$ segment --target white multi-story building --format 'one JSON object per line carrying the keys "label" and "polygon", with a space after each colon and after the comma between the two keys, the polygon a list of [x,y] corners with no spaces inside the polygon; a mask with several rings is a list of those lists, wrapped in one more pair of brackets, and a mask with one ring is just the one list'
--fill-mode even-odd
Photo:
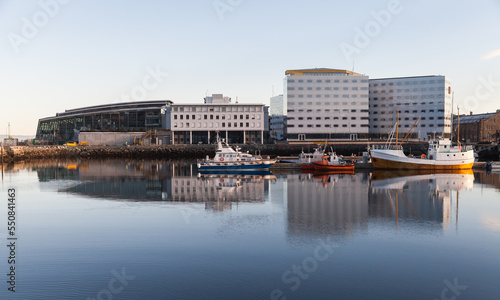
{"label": "white multi-story building", "polygon": [[279,95],[270,98],[270,137],[277,140],[281,140],[285,139],[286,135],[286,103],[283,95]]}
{"label": "white multi-story building", "polygon": [[221,138],[226,138],[228,143],[263,143],[264,139],[264,132],[268,130],[268,108],[263,104],[253,104],[231,103],[231,98],[222,96],[221,94],[215,94],[211,97],[207,97],[204,104],[171,104],[166,107],[164,114],[164,120],[165,128],[172,131],[171,143],[176,144],[209,143],[215,142],[217,132]]}
{"label": "white multi-story building", "polygon": [[451,81],[444,76],[433,76],[423,76],[392,78],[370,79],[370,132],[373,137],[386,137],[391,131],[396,123],[396,117],[398,109],[399,111],[399,130],[400,138],[403,138],[410,129],[416,120],[420,118],[419,122],[412,131],[411,137],[426,140],[434,136],[450,137],[451,129],[452,95]]}
{"label": "white multi-story building", "polygon": [[369,120],[368,91],[369,81],[367,76],[345,70],[318,68],[317,69],[287,70],[284,82],[284,100],[287,106],[287,134],[289,142],[298,141],[309,141],[331,139],[350,139],[367,138],[369,131]]}

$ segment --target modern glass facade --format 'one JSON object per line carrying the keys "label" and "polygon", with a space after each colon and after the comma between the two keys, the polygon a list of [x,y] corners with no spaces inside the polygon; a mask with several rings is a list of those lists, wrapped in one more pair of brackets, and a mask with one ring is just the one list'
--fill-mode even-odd
{"label": "modern glass facade", "polygon": [[123,103],[96,106],[67,110],[63,113],[59,113],[54,117],[44,118],[39,120],[36,136],[36,139],[40,140],[56,142],[77,141],[79,131],[136,131],[157,130],[162,128],[161,120],[162,110],[173,102],[166,100],[162,101],[147,101]]}

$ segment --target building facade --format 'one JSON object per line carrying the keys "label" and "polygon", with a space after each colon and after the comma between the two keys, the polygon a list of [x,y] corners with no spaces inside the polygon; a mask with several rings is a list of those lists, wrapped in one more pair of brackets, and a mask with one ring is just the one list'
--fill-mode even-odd
{"label": "building facade", "polygon": [[463,115],[459,116],[460,125],[458,128],[458,117],[454,115],[453,136],[455,140],[458,136],[462,142],[468,143],[489,142],[500,142],[500,110],[498,110],[494,113],[477,114]]}
{"label": "building facade", "polygon": [[276,140],[284,140],[286,137],[286,103],[283,95],[279,95],[270,98],[270,138]]}
{"label": "building facade", "polygon": [[135,131],[158,130],[162,128],[161,120],[162,110],[174,102],[167,100],[160,100],[158,101],[145,101],[122,103],[117,103],[80,108],[67,110],[62,113],[58,113],[53,117],[43,118],[39,120],[36,135],[36,139],[45,141],[58,142],[77,141],[79,131]]}
{"label": "building facade", "polygon": [[264,104],[251,104],[231,103],[231,98],[222,96],[221,94],[215,94],[210,97],[205,98],[205,103],[201,104],[172,104],[166,107],[164,119],[167,129],[171,130],[173,144],[211,143],[215,142],[217,134],[222,138],[226,138],[228,143],[264,143],[265,132],[269,130],[268,111]]}
{"label": "building facade", "polygon": [[318,68],[319,69],[286,70],[284,84],[284,99],[287,109],[287,136],[289,142],[300,141],[319,141],[327,139],[345,139],[352,140],[368,138],[369,128],[369,81],[367,76],[345,70]]}
{"label": "building facade", "polygon": [[451,133],[452,94],[451,81],[445,76],[424,76],[393,78],[370,79],[369,89],[370,107],[370,133],[373,138],[383,138],[388,136],[396,123],[397,113],[399,109],[399,132],[400,138],[403,138],[410,130],[415,121],[420,117],[420,120],[412,131],[411,137],[423,140],[439,136],[449,138]]}

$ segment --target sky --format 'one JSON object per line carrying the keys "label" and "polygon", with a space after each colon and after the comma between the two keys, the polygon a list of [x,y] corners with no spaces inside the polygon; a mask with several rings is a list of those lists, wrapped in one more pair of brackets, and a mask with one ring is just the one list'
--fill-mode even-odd
{"label": "sky", "polygon": [[450,78],[455,92],[455,106],[459,105],[462,112],[493,112],[500,108],[500,1],[486,0],[475,1],[387,0],[354,1],[240,0],[146,0],[142,1],[120,0],[101,1],[93,0],[0,0],[0,135],[6,134],[9,122],[12,135],[35,135],[38,119],[51,116],[68,109],[95,105],[144,100],[171,100],[177,103],[202,103],[206,94],[221,93],[241,103],[269,103],[269,97],[283,93],[283,79],[287,69],[312,68],[330,68],[351,70],[375,78],[429,75],[444,75]]}

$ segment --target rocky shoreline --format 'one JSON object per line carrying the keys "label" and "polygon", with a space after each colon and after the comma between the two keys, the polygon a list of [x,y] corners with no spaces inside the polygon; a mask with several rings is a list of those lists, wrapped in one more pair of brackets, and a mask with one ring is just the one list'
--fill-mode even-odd
{"label": "rocky shoreline", "polygon": [[[2,159],[3,163],[23,161],[30,161],[42,159],[58,159],[73,158],[96,159],[113,158],[136,159],[172,159],[195,158],[205,158],[207,155],[211,157],[215,154],[216,145],[165,145],[161,146],[25,146],[3,147]],[[273,157],[297,155],[302,152],[312,152],[315,145],[300,145],[272,144],[258,145],[239,145],[244,153],[247,151],[252,154],[257,153]],[[367,144],[357,144],[340,143],[331,145],[337,154],[347,156],[353,154],[359,155],[367,149]],[[425,151],[427,147],[427,143],[419,143],[405,144],[405,150],[410,151],[416,155],[419,155]]]}

